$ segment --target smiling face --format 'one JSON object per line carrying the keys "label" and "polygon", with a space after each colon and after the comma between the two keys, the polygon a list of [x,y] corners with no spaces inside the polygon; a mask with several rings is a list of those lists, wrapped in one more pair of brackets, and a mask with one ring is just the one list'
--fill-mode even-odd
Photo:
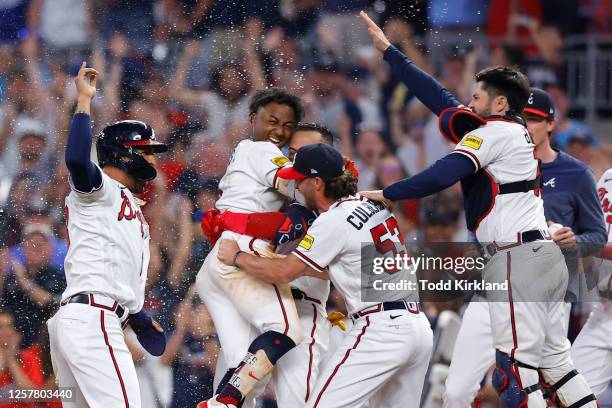
{"label": "smiling face", "polygon": [[286,144],[292,136],[296,123],[296,115],[293,109],[288,105],[275,102],[271,102],[266,105],[258,109],[257,112],[251,115],[250,121],[253,126],[253,133],[255,141],[270,141],[280,148]]}

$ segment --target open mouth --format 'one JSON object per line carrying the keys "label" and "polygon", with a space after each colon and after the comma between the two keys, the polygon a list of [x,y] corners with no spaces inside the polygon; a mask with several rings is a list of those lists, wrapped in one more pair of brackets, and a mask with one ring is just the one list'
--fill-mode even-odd
{"label": "open mouth", "polygon": [[271,136],[268,139],[268,140],[276,145],[277,145],[281,144],[281,140],[275,137]]}

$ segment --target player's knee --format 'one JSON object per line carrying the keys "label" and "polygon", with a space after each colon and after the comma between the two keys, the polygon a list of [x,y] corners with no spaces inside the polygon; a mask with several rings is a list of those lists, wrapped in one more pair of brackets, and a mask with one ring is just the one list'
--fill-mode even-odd
{"label": "player's knee", "polygon": [[517,361],[507,354],[498,350],[496,352],[496,367],[493,374],[493,385],[497,392],[500,398],[501,408],[525,406],[530,394],[535,393],[540,393],[539,378],[537,369]]}
{"label": "player's knee", "polygon": [[272,323],[259,327],[262,332],[269,332],[274,331],[282,334],[283,333],[293,341],[296,345],[301,343],[303,339],[303,334],[299,318],[296,311],[296,313],[288,313],[287,320],[282,322],[276,321]]}
{"label": "player's knee", "polygon": [[596,398],[586,381],[574,368],[572,364],[568,362],[562,366],[540,369],[540,373],[543,380],[544,392],[545,397],[553,401],[561,402],[563,406],[571,406],[576,408],[583,407],[593,408],[597,407]]}
{"label": "player's knee", "polygon": [[266,354],[267,357],[272,364],[276,364],[279,358],[296,346],[296,342],[291,338],[285,334],[274,331],[267,331],[256,338],[251,344],[248,350],[250,353],[254,354],[259,350],[263,350]]}

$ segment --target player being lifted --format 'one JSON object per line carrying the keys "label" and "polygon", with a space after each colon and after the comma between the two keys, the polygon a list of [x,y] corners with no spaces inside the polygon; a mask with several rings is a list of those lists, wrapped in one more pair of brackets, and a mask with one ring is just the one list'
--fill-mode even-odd
{"label": "player being lifted", "polygon": [[428,320],[418,307],[418,292],[400,293],[390,301],[362,300],[362,268],[368,259],[361,256],[365,243],[368,248],[376,248],[380,256],[392,251],[404,244],[395,219],[385,206],[356,195],[357,179],[350,170],[345,170],[342,156],[329,145],[316,144],[305,146],[298,150],[293,167],[284,168],[279,173],[280,177],[297,180],[299,190],[303,195],[308,208],[321,212],[300,244],[284,259],[274,259],[259,257],[244,252],[234,239],[223,239],[219,251],[219,259],[227,265],[237,267],[254,277],[273,284],[288,283],[302,276],[324,275],[328,272],[332,282],[343,296],[354,325],[347,333],[342,343],[325,364],[306,405],[310,408],[359,407],[368,401],[374,401],[376,406],[406,406],[406,401],[419,401],[432,347],[432,333]]}
{"label": "player being lifted", "polygon": [[[277,405],[281,407],[291,407],[303,405],[308,398],[318,377],[320,359],[326,351],[330,333],[330,328],[325,307],[330,290],[329,281],[310,277],[302,277],[289,283],[298,314],[303,335],[302,341],[289,351],[275,366],[272,377]],[[261,227],[247,234],[258,234],[264,237],[275,233],[271,243],[277,245],[275,253],[286,254],[296,247],[317,215],[297,202],[293,202],[286,209],[282,215],[284,219],[280,226],[273,223],[265,234]],[[299,123],[295,128],[288,145],[288,159],[293,160],[298,149],[304,145],[322,143],[333,144],[333,135],[326,127],[312,123]],[[243,403],[242,407],[254,407],[256,403],[255,399],[264,388],[263,382],[253,391]],[[227,368],[222,354],[217,361],[216,376],[226,372]],[[231,223],[231,219],[234,215],[225,211],[223,217],[225,223]],[[239,330],[234,333],[240,335],[245,330]],[[255,339],[252,332],[249,342]],[[249,216],[258,216],[256,213]],[[246,347],[242,352],[246,352]]]}
{"label": "player being lifted", "polygon": [[[230,367],[215,397],[198,405],[202,407],[237,407],[263,377],[271,372],[278,359],[298,344],[302,338],[298,315],[289,285],[270,285],[219,261],[217,255],[219,245],[217,241],[197,275],[196,286],[213,319],[220,341],[225,362]],[[294,195],[288,189],[289,183],[278,176],[278,171],[289,162],[279,149],[287,143],[303,114],[303,109],[299,98],[276,87],[256,92],[250,103],[250,120],[253,127],[253,140],[244,140],[238,144],[219,186],[223,193],[215,206],[220,213],[211,212],[204,217],[205,229],[214,240],[220,232],[222,238],[233,238],[238,241],[241,249],[262,256],[275,256],[268,240],[255,238],[265,236],[261,231],[272,229],[271,240],[282,221],[282,213],[278,213],[288,197],[293,199]],[[253,329],[257,337],[249,343]]]}
{"label": "player being lifted", "polygon": [[156,177],[154,153],[164,152],[168,147],[156,141],[154,131],[142,121],[121,121],[105,127],[98,137],[96,145],[99,167],[90,161],[92,141],[90,117],[90,103],[96,92],[97,71],[82,64],[75,81],[78,94],[78,103],[69,132],[65,156],[66,164],[69,170],[71,191],[66,200],[66,219],[70,246],[65,261],[67,287],[62,296],[61,307],[48,322],[52,363],[60,387],[75,387],[75,402],[63,402],[65,407],[141,407],[139,386],[132,357],[124,341],[122,323],[129,322],[143,347],[150,353],[159,357],[165,350],[165,339],[162,328],[143,310],[145,284],[149,260],[149,228],[140,209],[141,202],[135,195],[143,192],[146,183]]}
{"label": "player being lifted", "polygon": [[[384,190],[362,193],[369,198],[388,201],[425,197],[461,181],[464,197],[467,226],[486,247],[491,257],[483,272],[484,278],[490,281],[508,281],[508,294],[495,294],[502,299],[490,302],[490,317],[496,356],[494,383],[504,408],[523,406],[546,407],[539,385],[539,373],[550,385],[558,384],[557,394],[563,405],[576,407],[597,407],[595,397],[582,376],[576,375],[566,380],[574,368],[569,355],[570,342],[558,327],[564,306],[563,300],[568,282],[568,270],[560,250],[549,238],[540,192],[540,173],[534,145],[521,116],[530,94],[528,79],[517,70],[506,67],[488,68],[478,73],[469,110],[459,108],[460,102],[429,75],[420,70],[389,42],[382,30],[362,11],[361,16],[376,47],[407,86],[430,110],[440,117],[440,129],[445,136],[456,144],[455,150],[421,173],[391,185]],[[546,356],[547,366],[540,365]]]}

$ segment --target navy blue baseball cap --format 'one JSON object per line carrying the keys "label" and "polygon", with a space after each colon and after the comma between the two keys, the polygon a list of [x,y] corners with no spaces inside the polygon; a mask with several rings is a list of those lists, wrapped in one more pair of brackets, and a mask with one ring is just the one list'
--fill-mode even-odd
{"label": "navy blue baseball cap", "polygon": [[526,106],[523,112],[528,113],[545,118],[550,119],[554,119],[555,115],[555,110],[552,98],[548,93],[541,89],[537,88],[531,88],[531,93]]}
{"label": "navy blue baseball cap", "polygon": [[296,154],[293,166],[286,167],[279,170],[278,177],[285,179],[301,180],[307,178],[321,177],[324,180],[329,180],[341,176],[345,171],[344,160],[341,154],[331,146],[326,144],[312,144],[301,147]]}

